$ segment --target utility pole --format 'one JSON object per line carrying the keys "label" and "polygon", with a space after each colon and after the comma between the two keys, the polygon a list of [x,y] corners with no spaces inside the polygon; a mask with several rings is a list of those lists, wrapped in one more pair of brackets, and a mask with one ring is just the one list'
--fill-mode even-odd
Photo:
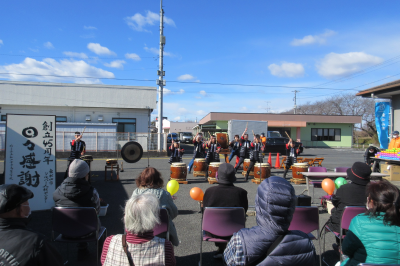
{"label": "utility pole", "polygon": [[296,103],[297,98],[296,93],[301,91],[294,90],[296,91],[291,91],[295,93],[294,97],[293,101],[294,99],[294,114],[296,114],[297,108],[297,101]]}
{"label": "utility pole", "polygon": [[265,109],[268,114],[270,111],[269,105],[270,101],[265,101],[267,105],[267,107]]}
{"label": "utility pole", "polygon": [[161,152],[163,151],[163,96],[163,86],[167,85],[166,84],[164,79],[163,81],[163,76],[165,76],[165,71],[163,71],[163,50],[165,43],[165,36],[163,36],[163,16],[164,12],[162,6],[162,0],[160,0],[160,34],[159,55],[159,69],[157,72],[158,77],[157,84],[159,87],[158,113],[158,147],[158,151]]}

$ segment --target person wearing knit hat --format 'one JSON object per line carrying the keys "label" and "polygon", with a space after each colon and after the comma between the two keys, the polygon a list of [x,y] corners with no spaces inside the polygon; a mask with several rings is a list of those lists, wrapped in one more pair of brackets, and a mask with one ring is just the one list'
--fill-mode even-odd
{"label": "person wearing knit hat", "polygon": [[[332,198],[332,203],[334,207],[331,211],[331,216],[327,224],[331,230],[336,232],[340,232],[340,223],[343,212],[346,206],[365,206],[367,198],[366,191],[366,187],[370,181],[370,176],[372,172],[370,167],[366,164],[362,162],[355,162],[352,167],[347,170],[347,178],[350,182],[347,184],[341,186],[337,189],[336,193]],[[339,242],[337,240],[337,245],[334,245],[334,249],[337,250]]]}
{"label": "person wearing knit hat", "polygon": [[[68,176],[54,192],[53,195],[53,199],[57,207],[94,207],[98,214],[100,209],[100,200],[99,195],[96,189],[90,185],[88,181],[89,175],[90,170],[88,165],[84,160],[76,159],[70,163],[68,172]],[[87,247],[87,243],[83,242],[78,244],[78,259],[82,259],[89,253]]]}
{"label": "person wearing knit hat", "polygon": [[27,228],[28,218],[31,212],[29,201],[35,196],[30,190],[25,187],[14,184],[4,184],[0,186],[0,251],[2,255],[0,258],[0,265],[63,265],[62,258],[60,254],[55,247],[51,245],[44,235],[35,232]]}
{"label": "person wearing knit hat", "polygon": [[[243,207],[245,212],[247,212],[248,206],[247,191],[241,188],[237,187],[233,184],[236,180],[235,169],[232,165],[227,163],[224,163],[219,166],[217,178],[218,185],[208,188],[205,192],[203,200],[203,207]],[[218,248],[218,250],[214,256],[214,258],[222,258],[223,254],[226,247],[226,243],[214,243]]]}

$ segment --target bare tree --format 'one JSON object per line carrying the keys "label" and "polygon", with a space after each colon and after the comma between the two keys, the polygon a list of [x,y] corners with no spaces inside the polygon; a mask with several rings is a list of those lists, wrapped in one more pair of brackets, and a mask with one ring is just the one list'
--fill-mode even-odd
{"label": "bare tree", "polygon": [[[373,99],[367,98],[363,98],[356,96],[353,94],[340,94],[342,95],[337,95],[326,98],[323,100],[318,100],[314,102],[307,102],[306,104],[300,105],[298,111],[297,109],[297,114],[307,114],[330,115],[345,115],[362,116],[362,123],[355,126],[355,130],[360,130],[366,133],[369,137],[373,138],[375,143],[377,140],[377,132],[375,124],[375,103]],[[283,113],[293,113],[293,109],[292,109]]]}

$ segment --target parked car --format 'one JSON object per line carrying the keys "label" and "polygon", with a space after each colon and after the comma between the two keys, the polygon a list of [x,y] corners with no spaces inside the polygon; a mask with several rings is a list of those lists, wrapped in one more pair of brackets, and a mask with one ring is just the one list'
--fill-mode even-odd
{"label": "parked car", "polygon": [[289,141],[289,139],[288,138],[280,137],[269,137],[271,138],[267,138],[267,142],[265,148],[265,153],[275,153],[286,154],[286,145]]}
{"label": "parked car", "polygon": [[181,132],[180,135],[180,141],[183,143],[188,143],[192,142],[193,137],[192,133],[188,132]]}
{"label": "parked car", "polygon": [[176,133],[169,133],[167,136],[167,142],[170,143],[171,143],[173,139],[175,142],[179,141],[178,134]]}
{"label": "parked car", "polygon": [[270,138],[277,138],[282,137],[282,136],[279,131],[268,131],[267,133],[267,137]]}

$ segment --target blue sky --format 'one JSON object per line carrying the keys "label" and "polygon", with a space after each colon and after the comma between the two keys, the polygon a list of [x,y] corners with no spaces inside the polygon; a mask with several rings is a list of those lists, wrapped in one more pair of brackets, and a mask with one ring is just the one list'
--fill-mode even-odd
{"label": "blue sky", "polygon": [[[400,78],[400,2],[395,0],[381,1],[360,0],[344,1],[237,1],[198,1],[164,0],[166,45],[164,64],[167,85],[164,100],[164,115],[173,120],[200,119],[209,112],[280,112],[293,107],[294,90],[298,90],[298,105],[340,93],[352,93]],[[3,1],[0,13],[0,79],[59,82],[97,83],[123,85],[154,86],[158,67],[159,17],[159,1],[37,1]],[[109,79],[78,78],[74,77],[96,77]],[[35,76],[14,74],[35,74]],[[63,78],[53,76],[73,76]],[[239,85],[218,85],[225,84],[243,84]]]}

